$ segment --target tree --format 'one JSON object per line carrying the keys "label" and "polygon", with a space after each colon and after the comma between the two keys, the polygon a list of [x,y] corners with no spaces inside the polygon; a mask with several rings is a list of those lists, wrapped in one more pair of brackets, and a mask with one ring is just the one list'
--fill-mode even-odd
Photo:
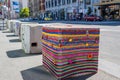
{"label": "tree", "polygon": [[90,15],[92,11],[91,7],[88,7],[87,15]]}
{"label": "tree", "polygon": [[22,8],[20,11],[20,17],[29,17],[30,13],[29,15],[29,8]]}

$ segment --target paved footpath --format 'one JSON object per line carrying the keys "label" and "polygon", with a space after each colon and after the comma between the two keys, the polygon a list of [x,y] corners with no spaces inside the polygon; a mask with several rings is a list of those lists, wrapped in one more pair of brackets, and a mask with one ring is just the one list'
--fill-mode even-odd
{"label": "paved footpath", "polygon": [[[0,80],[58,80],[56,79],[48,72],[43,68],[42,63],[42,56],[41,54],[37,55],[30,55],[24,54],[24,53],[21,49],[21,43],[18,39],[18,37],[14,36],[13,33],[10,33],[6,31],[5,30],[3,34],[3,31],[0,31]],[[74,79],[68,79],[71,80],[120,80],[120,79],[117,78],[99,69],[98,73],[94,75],[86,77],[80,78],[81,77]]]}

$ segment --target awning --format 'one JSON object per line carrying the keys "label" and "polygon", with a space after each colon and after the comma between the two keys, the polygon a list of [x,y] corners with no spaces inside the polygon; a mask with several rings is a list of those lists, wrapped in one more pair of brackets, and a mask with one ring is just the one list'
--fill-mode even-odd
{"label": "awning", "polygon": [[102,6],[109,5],[107,6],[112,5],[120,5],[120,1],[111,1],[113,2],[108,2],[102,3],[102,2],[94,4],[94,6]]}

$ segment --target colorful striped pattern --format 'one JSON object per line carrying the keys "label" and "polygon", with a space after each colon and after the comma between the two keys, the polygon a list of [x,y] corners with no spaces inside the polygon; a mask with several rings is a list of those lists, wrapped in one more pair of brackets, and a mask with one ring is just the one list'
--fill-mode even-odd
{"label": "colorful striped pattern", "polygon": [[73,28],[74,26],[72,28],[56,26],[56,27],[49,26],[49,27],[46,26],[42,28],[43,32],[42,33],[42,40],[43,62],[44,66],[59,79],[69,78],[70,77],[82,75],[91,73],[95,73],[97,72],[98,62],[99,43],[99,36],[100,32],[98,28],[83,28],[77,27],[79,28]]}

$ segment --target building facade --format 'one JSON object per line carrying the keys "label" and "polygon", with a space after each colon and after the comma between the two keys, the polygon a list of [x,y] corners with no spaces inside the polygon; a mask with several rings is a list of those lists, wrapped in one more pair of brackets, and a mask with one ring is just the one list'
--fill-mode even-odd
{"label": "building facade", "polygon": [[87,14],[88,12],[88,10],[89,8],[91,12],[88,13],[93,14],[100,15],[99,13],[100,13],[98,10],[98,6],[93,6],[94,3],[99,2],[99,0],[45,0],[45,6],[46,10],[45,17],[52,17],[53,19],[62,20],[70,20],[80,18]]}
{"label": "building facade", "polygon": [[27,8],[28,6],[28,0],[19,0],[20,4],[20,8]]}
{"label": "building facade", "polygon": [[10,12],[11,18],[19,18],[20,17],[19,14],[21,7],[20,9],[20,5],[19,0],[10,0]]}
{"label": "building facade", "polygon": [[28,7],[30,11],[30,16],[32,16],[33,10],[33,5],[32,0],[28,0]]}
{"label": "building facade", "polygon": [[102,18],[103,17],[107,20],[120,20],[120,0],[101,0],[100,3],[95,4],[95,6],[99,6],[100,8]]}
{"label": "building facade", "polygon": [[29,0],[28,2],[28,6],[30,10],[30,16],[34,18],[38,17],[40,12],[40,0]]}
{"label": "building facade", "polygon": [[21,4],[21,0],[5,0],[5,4],[8,8],[8,13],[7,11],[8,17],[9,19],[18,18],[19,18],[19,14],[21,7],[22,9]]}
{"label": "building facade", "polygon": [[45,12],[45,0],[40,0],[40,19],[44,19],[45,15],[44,16]]}

